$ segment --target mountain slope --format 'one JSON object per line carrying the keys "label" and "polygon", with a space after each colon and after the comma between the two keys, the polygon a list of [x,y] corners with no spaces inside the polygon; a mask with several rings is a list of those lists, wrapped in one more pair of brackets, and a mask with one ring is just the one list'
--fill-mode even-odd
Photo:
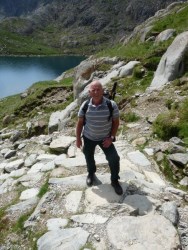
{"label": "mountain slope", "polygon": [[[67,1],[52,0],[46,1],[42,0],[34,1],[15,1],[9,0],[5,2],[3,1],[0,2],[1,17],[15,17],[10,19],[2,19],[0,26],[1,30],[6,30],[6,36],[10,39],[15,39],[10,37],[12,33],[20,37],[30,37],[34,41],[40,42],[57,50],[56,53],[68,53],[91,54],[96,51],[98,51],[119,41],[121,37],[131,33],[134,27],[151,16],[158,10],[164,8],[174,1],[173,0],[142,1],[137,0],[129,1],[125,0],[103,1],[102,0],[92,1],[77,0]],[[1,53],[9,54],[13,52],[7,47]]]}

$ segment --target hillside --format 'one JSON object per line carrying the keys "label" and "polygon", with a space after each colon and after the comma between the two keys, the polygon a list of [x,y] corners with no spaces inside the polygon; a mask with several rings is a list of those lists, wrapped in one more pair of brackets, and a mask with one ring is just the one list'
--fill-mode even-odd
{"label": "hillside", "polygon": [[[149,17],[154,15],[156,11],[164,8],[174,1],[173,0],[139,1],[140,0],[128,1],[123,0],[115,1],[77,1],[61,1],[55,0],[45,1],[41,0],[29,1],[16,1],[9,0],[0,2],[0,10],[1,18],[0,29],[1,41],[0,39],[1,54],[80,54],[89,55],[106,47],[115,44],[123,37],[131,33],[135,27]],[[16,48],[12,44],[16,45]]]}

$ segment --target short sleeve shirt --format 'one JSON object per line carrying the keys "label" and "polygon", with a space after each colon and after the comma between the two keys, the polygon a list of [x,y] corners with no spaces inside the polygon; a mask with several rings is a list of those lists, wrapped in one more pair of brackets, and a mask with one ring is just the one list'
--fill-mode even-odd
{"label": "short sleeve shirt", "polygon": [[97,106],[92,104],[92,99],[90,99],[90,101],[88,105],[88,108],[85,115],[83,109],[83,108],[86,101],[82,104],[80,108],[78,113],[78,117],[83,117],[85,116],[85,124],[83,130],[83,135],[89,139],[94,141],[98,141],[102,140],[110,135],[112,124],[112,119],[120,118],[119,117],[119,110],[116,103],[115,102],[111,100],[112,105],[113,109],[112,118],[109,120],[110,111],[106,102],[106,98],[104,96],[101,104]]}

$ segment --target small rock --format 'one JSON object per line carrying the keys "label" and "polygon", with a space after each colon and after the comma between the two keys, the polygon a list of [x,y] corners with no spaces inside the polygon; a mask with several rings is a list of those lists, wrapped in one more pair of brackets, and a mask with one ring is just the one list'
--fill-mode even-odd
{"label": "small rock", "polygon": [[100,239],[99,235],[95,234],[94,236],[95,240],[99,242],[100,240]]}
{"label": "small rock", "polygon": [[47,210],[45,209],[47,208],[41,208],[40,212],[41,214],[45,214]]}

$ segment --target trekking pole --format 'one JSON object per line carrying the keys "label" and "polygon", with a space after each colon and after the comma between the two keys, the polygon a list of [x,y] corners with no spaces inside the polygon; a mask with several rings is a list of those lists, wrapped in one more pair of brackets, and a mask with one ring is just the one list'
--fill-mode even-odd
{"label": "trekking pole", "polygon": [[114,82],[110,95],[110,99],[113,100],[115,99],[116,91],[117,86],[117,82]]}

